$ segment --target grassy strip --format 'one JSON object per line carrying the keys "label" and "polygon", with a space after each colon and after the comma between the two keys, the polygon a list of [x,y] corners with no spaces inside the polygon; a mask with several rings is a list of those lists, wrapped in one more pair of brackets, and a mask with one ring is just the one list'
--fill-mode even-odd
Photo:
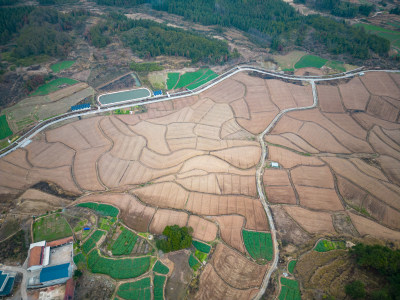
{"label": "grassy strip", "polygon": [[115,207],[110,205],[104,204],[99,204],[91,202],[85,202],[87,203],[82,203],[75,205],[79,207],[83,207],[91,209],[95,211],[101,215],[106,216],[116,217],[117,216],[119,212],[118,208]]}
{"label": "grassy strip", "polygon": [[167,84],[167,89],[170,90],[174,88],[178,81],[179,77],[179,73],[168,73]]}
{"label": "grassy strip", "polygon": [[120,286],[118,290],[117,295],[122,298],[129,300],[150,300],[151,298],[151,294],[150,283],[151,285],[150,277],[146,277],[137,281],[125,283]]}
{"label": "grassy strip", "polygon": [[50,66],[50,68],[53,72],[57,73],[65,69],[67,69],[71,67],[75,62],[76,61],[63,61],[54,64]]}
{"label": "grassy strip", "polygon": [[200,263],[195,256],[192,255],[194,254],[191,254],[188,260],[189,265],[195,272],[200,267]]}
{"label": "grassy strip", "polygon": [[149,270],[150,266],[150,261],[151,257],[147,256],[136,258],[116,259],[112,259],[100,256],[98,250],[91,252],[88,257],[88,266],[90,271],[94,273],[99,273],[108,275],[115,279],[122,279],[135,278],[143,274]]}
{"label": "grassy strip", "polygon": [[325,252],[333,250],[342,249],[346,249],[346,245],[344,241],[338,241],[320,240],[314,249],[315,251],[320,252]]}
{"label": "grassy strip", "polygon": [[0,116],[0,140],[5,138],[13,134],[13,133],[10,128],[7,121],[6,116],[7,115],[4,115]]}
{"label": "grassy strip", "polygon": [[164,274],[164,275],[169,273],[169,268],[163,264],[159,261],[157,261],[153,268],[153,271],[160,274]]}
{"label": "grassy strip", "polygon": [[185,74],[181,75],[179,81],[175,87],[175,89],[177,89],[182,88],[194,82],[202,76],[206,71],[206,69],[200,69],[200,70],[193,72],[186,72]]}
{"label": "grassy strip", "polygon": [[293,260],[289,262],[288,268],[288,272],[292,274],[293,274],[294,269],[297,263],[297,261],[295,260]]}
{"label": "grassy strip", "polygon": [[299,61],[296,63],[294,67],[297,69],[309,67],[320,68],[326,64],[327,60],[317,56],[311,55],[306,55],[302,57],[301,57]]}
{"label": "grassy strip", "polygon": [[137,239],[137,235],[136,235],[128,229],[124,228],[114,243],[112,247],[112,254],[115,255],[129,255],[132,251],[136,243]]}
{"label": "grassy strip", "polygon": [[194,247],[200,251],[201,251],[208,254],[210,252],[211,248],[211,246],[205,243],[199,241],[193,240],[192,239],[192,243]]}
{"label": "grassy strip", "polygon": [[154,278],[154,300],[163,300],[164,298],[164,284],[166,280],[166,278],[165,276],[155,275]]}
{"label": "grassy strip", "polygon": [[58,78],[38,87],[35,92],[32,93],[31,96],[44,95],[46,95],[61,89],[60,85],[72,85],[78,83],[79,81],[73,79],[67,78]]}
{"label": "grassy strip", "polygon": [[41,240],[51,241],[67,237],[73,235],[70,227],[66,220],[58,213],[57,213],[38,219],[33,225],[33,232],[34,242],[43,241]]}

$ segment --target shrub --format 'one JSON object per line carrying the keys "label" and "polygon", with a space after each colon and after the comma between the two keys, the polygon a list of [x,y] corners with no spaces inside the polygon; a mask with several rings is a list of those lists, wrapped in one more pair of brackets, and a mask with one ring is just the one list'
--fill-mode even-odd
{"label": "shrub", "polygon": [[192,228],[184,227],[179,227],[177,224],[172,226],[166,226],[163,233],[167,238],[167,240],[160,239],[156,243],[157,247],[164,252],[168,252],[175,251],[186,248],[190,247],[192,240],[191,231],[192,233]]}
{"label": "shrub", "polygon": [[364,284],[360,281],[357,280],[350,283],[345,286],[345,293],[353,299],[358,299],[365,298],[366,293],[365,290]]}

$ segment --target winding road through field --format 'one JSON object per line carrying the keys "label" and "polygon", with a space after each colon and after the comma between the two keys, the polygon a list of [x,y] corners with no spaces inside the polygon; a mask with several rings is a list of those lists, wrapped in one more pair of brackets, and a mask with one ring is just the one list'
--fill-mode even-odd
{"label": "winding road through field", "polygon": [[312,86],[313,102],[311,106],[291,108],[280,111],[279,113],[263,132],[257,137],[262,149],[261,157],[256,172],[257,190],[262,204],[267,215],[272,237],[274,249],[274,256],[270,268],[264,277],[262,285],[258,293],[254,299],[260,299],[267,289],[272,273],[276,270],[279,258],[279,251],[274,220],[273,219],[269,204],[264,193],[263,176],[266,158],[268,154],[268,148],[264,139],[265,135],[269,133],[283,115],[291,111],[305,110],[315,108],[318,104],[318,99],[315,82],[322,81],[335,80],[349,78],[356,76],[361,76],[367,72],[375,72],[379,71],[386,72],[400,72],[400,70],[368,70],[362,71],[357,69],[349,72],[334,75],[324,76],[294,76],[271,72],[258,68],[250,66],[237,66],[202,86],[191,91],[187,91],[168,95],[164,95],[145,99],[138,101],[131,101],[120,104],[107,106],[103,106],[87,111],[68,113],[40,123],[29,131],[18,140],[11,145],[7,150],[0,154],[0,158],[15,150],[28,144],[31,138],[46,128],[57,123],[70,119],[83,116],[102,113],[119,109],[128,108],[134,105],[141,105],[167,101],[201,93],[224,80],[240,72],[255,72],[269,76],[283,79],[308,82]]}

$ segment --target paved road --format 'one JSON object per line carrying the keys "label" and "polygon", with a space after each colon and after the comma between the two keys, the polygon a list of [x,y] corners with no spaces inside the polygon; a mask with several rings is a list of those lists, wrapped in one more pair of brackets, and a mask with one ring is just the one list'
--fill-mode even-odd
{"label": "paved road", "polygon": [[0,265],[1,269],[8,271],[14,272],[18,272],[23,274],[23,277],[20,288],[21,296],[23,300],[27,300],[27,281],[26,283],[27,277],[27,270],[24,268],[20,267],[10,266]]}
{"label": "paved road", "polygon": [[[258,137],[262,149],[262,153],[256,174],[257,188],[260,199],[268,218],[274,249],[274,257],[270,268],[264,278],[259,292],[254,299],[260,299],[267,287],[272,273],[276,270],[279,258],[279,250],[276,235],[276,231],[273,218],[271,213],[270,208],[265,196],[263,188],[262,177],[264,169],[265,160],[267,156],[268,150],[264,137],[275,125],[284,114],[291,111],[311,109],[317,106],[318,100],[316,89],[315,82],[349,78],[369,72],[400,72],[400,70],[355,70],[335,75],[323,76],[301,76],[287,75],[268,71],[258,68],[250,66],[238,66],[233,68],[216,78],[212,80],[204,86],[195,89],[191,91],[176,93],[169,96],[160,96],[138,101],[133,101],[126,103],[105,107],[101,107],[97,110],[92,110],[84,112],[70,113],[49,120],[39,125],[19,139],[15,146],[6,152],[0,154],[1,157],[26,144],[32,137],[46,128],[52,125],[62,121],[80,116],[84,116],[93,114],[102,113],[109,111],[131,107],[132,105],[156,103],[186,97],[190,95],[198,94],[208,89],[239,72],[246,71],[251,71],[256,72],[270,76],[285,79],[301,81],[306,81],[310,83],[312,87],[313,97],[313,105],[306,107],[286,109],[280,112],[262,133]],[[26,288],[26,272],[24,276],[23,284]]]}

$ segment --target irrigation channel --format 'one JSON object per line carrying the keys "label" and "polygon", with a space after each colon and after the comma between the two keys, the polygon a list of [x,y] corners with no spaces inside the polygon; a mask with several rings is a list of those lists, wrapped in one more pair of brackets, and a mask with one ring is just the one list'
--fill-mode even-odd
{"label": "irrigation channel", "polygon": [[256,72],[273,77],[298,81],[305,81],[311,84],[313,96],[313,104],[310,106],[285,109],[280,112],[262,133],[257,136],[258,140],[262,149],[261,157],[256,172],[256,176],[257,188],[260,199],[268,218],[274,250],[274,256],[270,267],[264,278],[258,294],[253,298],[257,300],[260,299],[266,290],[272,274],[277,268],[279,257],[279,249],[276,234],[275,224],[272,216],[269,204],[266,198],[262,179],[265,165],[265,161],[268,154],[268,149],[264,138],[271,130],[283,115],[291,111],[305,110],[315,108],[318,104],[318,99],[315,82],[350,78],[358,75],[361,76],[368,72],[386,72],[399,73],[400,70],[362,70],[362,68],[338,74],[322,76],[301,76],[287,75],[273,72],[252,66],[240,65],[229,70],[218,77],[199,87],[191,91],[180,92],[168,95],[157,96],[136,101],[126,102],[122,104],[109,105],[106,107],[100,106],[96,109],[92,109],[80,112],[69,112],[40,123],[26,133],[8,147],[1,152],[0,158],[15,150],[28,144],[33,136],[52,125],[65,120],[77,117],[107,112],[117,109],[129,108],[133,105],[142,105],[172,100],[198,94],[208,89],[239,72]]}

